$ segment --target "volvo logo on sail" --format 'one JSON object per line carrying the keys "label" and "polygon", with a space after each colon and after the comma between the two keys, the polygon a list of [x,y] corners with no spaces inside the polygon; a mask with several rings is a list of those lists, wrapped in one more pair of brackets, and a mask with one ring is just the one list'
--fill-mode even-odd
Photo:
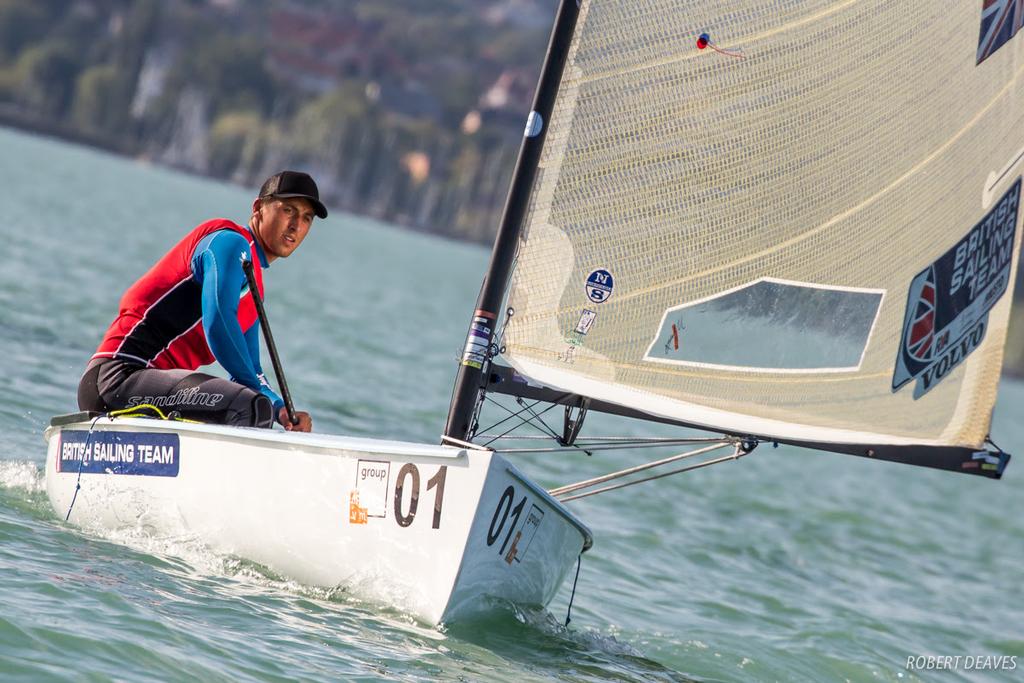
{"label": "volvo logo on sail", "polygon": [[911,380],[918,379],[913,395],[915,399],[925,395],[981,345],[985,337],[989,312],[1005,293],[1009,284],[1019,205],[1021,182],[1020,177],[1000,200],[962,239],[935,261],[915,276],[909,288],[901,341],[892,381],[894,393]]}

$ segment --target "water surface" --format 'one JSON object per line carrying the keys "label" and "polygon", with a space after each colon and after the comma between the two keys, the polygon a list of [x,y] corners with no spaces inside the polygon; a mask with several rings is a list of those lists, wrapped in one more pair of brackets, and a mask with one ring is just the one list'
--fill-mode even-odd
{"label": "water surface", "polygon": [[[1003,381],[993,434],[1002,447],[1019,455],[1001,482],[789,448],[762,448],[740,461],[570,504],[595,533],[595,548],[585,556],[569,628],[563,625],[571,584],[566,584],[547,611],[505,610],[484,622],[438,630],[422,626],[399,609],[361,600],[358,586],[326,590],[303,587],[236,557],[219,556],[189,541],[154,540],[137,531],[95,537],[63,524],[43,493],[43,430],[53,414],[73,411],[78,376],[112,318],[123,289],[193,225],[218,215],[244,222],[254,191],[192,177],[0,129],[0,175],[5,181],[3,240],[7,255],[0,277],[0,570],[0,679],[7,681],[469,680],[806,681],[1019,680],[1024,669],[1024,384]],[[297,254],[267,271],[267,304],[293,394],[323,432],[435,442],[444,423],[454,371],[487,258],[485,250],[395,229],[350,216],[334,215],[316,226]],[[530,457],[520,466],[547,487],[639,462],[641,452]],[[1016,655],[1018,671],[911,672],[905,668],[908,655]],[[669,433],[664,430],[591,416],[590,433]]]}

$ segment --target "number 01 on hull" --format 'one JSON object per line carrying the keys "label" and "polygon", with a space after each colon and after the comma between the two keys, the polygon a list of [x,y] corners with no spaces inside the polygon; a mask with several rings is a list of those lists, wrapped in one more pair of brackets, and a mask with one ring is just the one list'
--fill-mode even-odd
{"label": "number 01 on hull", "polygon": [[549,602],[579,554],[592,545],[590,531],[569,512],[496,452],[398,442],[155,421],[151,419],[102,419],[56,424],[48,429],[47,491],[54,508],[78,525],[100,529],[141,528],[154,535],[200,540],[216,551],[250,559],[303,584],[322,587],[349,586],[368,597],[388,602],[432,624],[451,621],[493,608],[492,599],[543,606]]}

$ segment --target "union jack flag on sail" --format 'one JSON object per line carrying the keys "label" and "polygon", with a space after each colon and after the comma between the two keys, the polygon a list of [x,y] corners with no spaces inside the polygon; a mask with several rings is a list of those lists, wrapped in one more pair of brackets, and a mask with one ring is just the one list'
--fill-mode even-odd
{"label": "union jack flag on sail", "polygon": [[1015,35],[1024,23],[1024,0],[982,0],[981,22],[976,64],[980,64]]}

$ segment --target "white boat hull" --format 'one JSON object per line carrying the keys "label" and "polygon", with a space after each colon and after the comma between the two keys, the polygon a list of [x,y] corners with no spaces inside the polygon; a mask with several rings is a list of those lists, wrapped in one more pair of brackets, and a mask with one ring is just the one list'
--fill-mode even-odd
{"label": "white boat hull", "polygon": [[56,512],[78,526],[103,529],[142,528],[154,536],[197,538],[215,550],[254,561],[303,584],[324,587],[347,586],[372,598],[386,600],[430,623],[450,622],[490,608],[494,598],[527,605],[547,605],[579,554],[591,545],[590,532],[557,502],[515,469],[502,455],[492,452],[420,444],[136,419],[101,419],[48,428],[47,492]]}

